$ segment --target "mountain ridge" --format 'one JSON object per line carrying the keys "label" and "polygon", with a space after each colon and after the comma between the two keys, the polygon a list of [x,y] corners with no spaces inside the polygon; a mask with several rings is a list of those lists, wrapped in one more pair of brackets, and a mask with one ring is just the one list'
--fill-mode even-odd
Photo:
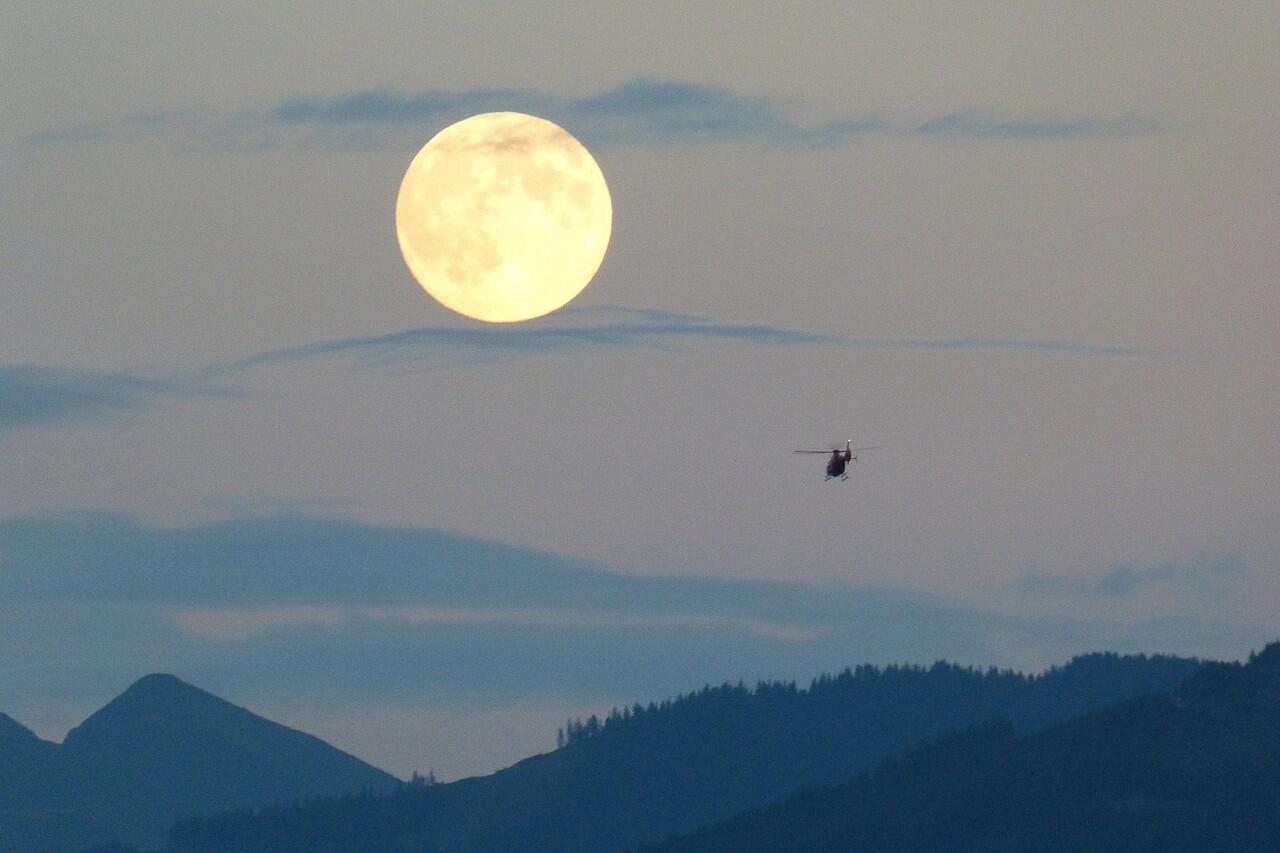
{"label": "mountain ridge", "polygon": [[196,813],[368,790],[391,791],[401,784],[396,778],[314,737],[261,717],[171,675],[158,673],[142,677],[71,730],[60,744],[41,740],[6,714],[0,722],[0,742],[27,745],[9,771],[0,768],[0,850],[32,851],[56,837],[59,846],[80,846],[112,840],[158,845],[172,821]]}
{"label": "mountain ridge", "polygon": [[9,749],[22,749],[26,748],[39,749],[41,745],[56,747],[54,743],[42,739],[34,732],[4,712],[0,712],[0,748]]}
{"label": "mountain ridge", "polygon": [[176,849],[198,853],[308,853],[312,851],[429,850],[435,853],[600,853],[653,842],[781,799],[800,788],[834,784],[940,733],[984,721],[1000,711],[1015,718],[1022,729],[1034,729],[1142,691],[1173,688],[1201,664],[1178,658],[1101,654],[1081,657],[1037,676],[960,667],[940,662],[930,667],[861,667],[817,679],[805,690],[788,681],[709,688],[676,699],[616,711],[604,719],[569,724],[563,749],[527,758],[493,774],[435,786],[409,786],[386,796],[315,801],[294,807],[236,811],[179,822],[170,835]]}
{"label": "mountain ridge", "polygon": [[1207,663],[1171,694],[1138,696],[1036,732],[1017,735],[1007,723],[992,723],[962,731],[921,747],[838,786],[801,793],[779,803],[640,850],[647,853],[833,853],[854,849],[891,849],[904,853],[1036,850],[1048,853],[1084,853],[1096,850],[1159,850],[1168,853],[1197,853],[1205,850],[1258,853],[1280,850],[1280,645],[1272,643],[1243,664]]}

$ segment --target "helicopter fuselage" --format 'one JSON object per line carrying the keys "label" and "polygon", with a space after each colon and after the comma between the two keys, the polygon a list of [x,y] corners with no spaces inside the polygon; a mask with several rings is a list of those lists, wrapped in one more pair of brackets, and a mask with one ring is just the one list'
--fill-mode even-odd
{"label": "helicopter fuselage", "polygon": [[829,478],[838,477],[843,475],[846,469],[848,457],[844,451],[837,450],[833,452],[827,464],[826,473]]}

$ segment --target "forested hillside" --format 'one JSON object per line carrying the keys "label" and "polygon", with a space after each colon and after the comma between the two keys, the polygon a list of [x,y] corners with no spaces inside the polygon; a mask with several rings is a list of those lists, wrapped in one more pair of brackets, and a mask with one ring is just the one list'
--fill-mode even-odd
{"label": "forested hillside", "polygon": [[789,683],[711,687],[676,700],[617,711],[603,720],[573,721],[562,734],[563,748],[526,760],[490,776],[443,785],[406,788],[388,796],[347,798],[183,821],[172,833],[176,849],[201,853],[430,850],[435,853],[600,853],[658,840],[778,800],[802,788],[841,782],[928,738],[1000,716],[1011,721],[1015,731],[1031,731],[1140,693],[1171,690],[1197,667],[1197,662],[1169,657],[1125,657],[1107,654],[1085,656],[1038,676],[937,664],[929,668],[863,666],[814,681],[806,690]]}
{"label": "forested hillside", "polygon": [[1105,850],[1174,853],[1263,853],[1280,850],[1280,644],[1272,644],[1245,665],[1209,663],[1174,694],[1141,697],[1037,733],[1020,735],[1006,723],[989,724],[947,737],[842,786],[800,794],[783,803],[645,850],[649,853],[840,853],[852,850],[891,850],[901,853],[1027,851],[1086,853]]}

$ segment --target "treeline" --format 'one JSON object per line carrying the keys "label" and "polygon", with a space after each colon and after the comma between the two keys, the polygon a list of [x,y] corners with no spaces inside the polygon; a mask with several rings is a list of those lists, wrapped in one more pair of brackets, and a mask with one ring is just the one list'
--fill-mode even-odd
{"label": "treeline", "polygon": [[1078,656],[1065,666],[1056,665],[1040,674],[1025,674],[1009,669],[971,667],[939,661],[930,666],[893,664],[882,667],[865,664],[815,678],[803,689],[793,681],[759,681],[752,689],[743,683],[709,686],[659,702],[612,708],[603,718],[596,715],[571,718],[556,733],[556,748],[563,748],[605,733],[629,732],[649,725],[651,720],[700,715],[688,707],[725,708],[749,700],[766,705],[808,704],[818,716],[857,698],[907,702],[922,698],[915,688],[928,683],[928,692],[936,698],[964,700],[979,683],[988,701],[1017,703],[1014,723],[1020,727],[1035,727],[1061,717],[1064,704],[1068,713],[1120,695],[1167,690],[1195,669],[1195,660],[1164,655],[1121,655],[1111,651]]}
{"label": "treeline", "polygon": [[1244,664],[1207,664],[1172,695],[1145,695],[1035,733],[1019,735],[1007,722],[990,723],[944,737],[837,787],[800,793],[776,806],[752,811],[724,823],[644,849],[650,853],[838,853],[850,850],[893,850],[899,853],[1033,851],[1041,853],[1090,853],[1101,850],[1156,851],[1163,853],[1266,853],[1280,850],[1280,644],[1273,644]]}
{"label": "treeline", "polygon": [[816,679],[803,689],[789,681],[707,687],[665,702],[629,706],[592,721],[573,720],[561,731],[564,746],[488,776],[432,786],[407,785],[389,796],[327,800],[185,820],[172,830],[173,848],[184,853],[266,853],[343,853],[368,850],[449,853],[595,853],[632,847],[723,820],[744,810],[776,802],[801,789],[838,784],[927,739],[1002,716],[1017,733],[1034,730],[1136,694],[1171,690],[1200,665],[1184,658],[1106,655],[1089,655],[1038,676],[938,663],[931,666],[863,666]]}

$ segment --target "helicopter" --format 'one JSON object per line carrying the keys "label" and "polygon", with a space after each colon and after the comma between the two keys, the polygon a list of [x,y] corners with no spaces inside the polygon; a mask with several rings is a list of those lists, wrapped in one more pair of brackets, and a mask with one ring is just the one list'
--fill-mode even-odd
{"label": "helicopter", "polygon": [[838,477],[843,481],[848,479],[846,468],[847,463],[857,460],[857,452],[879,448],[872,446],[855,448],[851,447],[851,440],[846,440],[846,446],[843,450],[836,447],[829,450],[795,450],[794,453],[813,454],[831,454],[827,463],[825,481]]}

